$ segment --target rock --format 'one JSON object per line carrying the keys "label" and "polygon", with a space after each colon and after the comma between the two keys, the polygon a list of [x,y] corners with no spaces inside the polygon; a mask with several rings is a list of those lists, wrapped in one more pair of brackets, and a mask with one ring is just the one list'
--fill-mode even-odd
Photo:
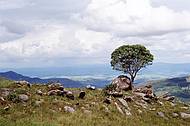
{"label": "rock", "polygon": [[49,84],[48,87],[49,91],[52,90],[58,90],[63,91],[64,90],[64,86],[60,83],[51,83],[53,84]]}
{"label": "rock", "polygon": [[116,107],[121,114],[124,115],[124,112],[123,111],[117,103],[118,102],[113,103],[117,106]]}
{"label": "rock", "polygon": [[123,93],[121,92],[114,91],[110,91],[108,94],[114,97],[123,97]]}
{"label": "rock", "polygon": [[79,95],[80,100],[81,99],[85,99],[84,98],[86,94],[84,91],[81,91]]}
{"label": "rock", "polygon": [[47,96],[57,95],[57,90],[51,90],[47,93],[49,95]]}
{"label": "rock", "polygon": [[55,90],[50,90],[47,94],[50,96],[55,95],[60,96],[64,96],[64,91],[61,91],[57,89]]}
{"label": "rock", "polygon": [[143,100],[147,102],[147,103],[151,103],[151,99],[144,97],[143,96]]}
{"label": "rock", "polygon": [[66,97],[72,100],[76,99],[75,98],[72,92],[70,91],[69,90],[66,94]]}
{"label": "rock", "polygon": [[0,88],[0,96],[5,97],[6,97],[13,91],[11,89],[7,88]]}
{"label": "rock", "polygon": [[163,118],[165,118],[165,116],[163,112],[157,112],[157,116],[158,115]]}
{"label": "rock", "polygon": [[165,119],[169,119],[166,117],[165,118],[165,114],[162,112],[157,112],[157,115]]}
{"label": "rock", "polygon": [[125,115],[130,116],[132,115],[130,111],[126,109],[124,109]]}
{"label": "rock", "polygon": [[0,105],[2,105],[6,104],[6,102],[4,98],[2,97],[0,97]]}
{"label": "rock", "polygon": [[112,81],[111,84],[112,85],[115,87],[115,91],[125,91],[132,90],[130,78],[126,76],[122,75],[119,76]]}
{"label": "rock", "polygon": [[142,114],[142,110],[139,109],[137,110],[139,114]]}
{"label": "rock", "polygon": [[20,87],[23,86],[28,86],[30,89],[31,85],[28,81],[22,80],[24,81],[17,81],[13,82],[18,86]]}
{"label": "rock", "polygon": [[37,90],[36,93],[37,94],[42,96],[43,94],[44,93],[40,90]]}
{"label": "rock", "polygon": [[189,119],[190,118],[190,114],[182,112],[180,112],[181,118],[185,119]]}
{"label": "rock", "polygon": [[111,98],[106,98],[103,102],[103,103],[110,104],[111,104]]}
{"label": "rock", "polygon": [[92,113],[92,112],[88,110],[87,110],[82,111],[86,114],[88,114],[88,115]]}
{"label": "rock", "polygon": [[28,96],[24,94],[20,94],[18,97],[20,101],[25,102],[26,102],[30,99],[29,98]]}
{"label": "rock", "polygon": [[103,105],[104,108],[106,113],[110,113],[110,112],[107,106]]}
{"label": "rock", "polygon": [[96,87],[91,85],[87,85],[86,88],[90,90],[95,90],[96,88]]}
{"label": "rock", "polygon": [[71,107],[67,106],[65,106],[64,109],[66,112],[73,113],[75,112],[75,109]]}
{"label": "rock", "polygon": [[190,108],[188,107],[181,107],[181,109],[189,110],[188,109]]}
{"label": "rock", "polygon": [[175,118],[179,116],[180,115],[176,113],[172,113],[172,116]]}
{"label": "rock", "polygon": [[163,103],[164,102],[159,101],[157,101],[162,107]]}
{"label": "rock", "polygon": [[130,109],[127,102],[122,98],[119,98],[118,100],[123,106],[129,110],[130,110]]}
{"label": "rock", "polygon": [[7,106],[3,108],[5,109],[3,110],[8,111],[10,108],[10,106]]}
{"label": "rock", "polygon": [[164,98],[164,100],[172,102],[175,100],[175,96],[167,96],[162,98]]}
{"label": "rock", "polygon": [[35,106],[39,106],[37,107],[41,106],[42,103],[43,105],[44,101],[45,100],[41,99],[37,101],[35,101]]}
{"label": "rock", "polygon": [[125,96],[124,99],[125,101],[130,102],[134,101],[133,97],[129,96]]}
{"label": "rock", "polygon": [[157,110],[155,109],[157,108],[151,108],[148,110],[153,111]]}
{"label": "rock", "polygon": [[148,105],[145,103],[143,103],[135,101],[135,103],[145,109],[147,109]]}
{"label": "rock", "polygon": [[[155,96],[153,92],[152,85],[149,84],[149,85],[139,87],[134,90],[134,92],[142,93],[145,95],[143,97],[147,96],[145,97],[150,98],[154,98]],[[141,95],[142,95],[142,94],[141,93]]]}

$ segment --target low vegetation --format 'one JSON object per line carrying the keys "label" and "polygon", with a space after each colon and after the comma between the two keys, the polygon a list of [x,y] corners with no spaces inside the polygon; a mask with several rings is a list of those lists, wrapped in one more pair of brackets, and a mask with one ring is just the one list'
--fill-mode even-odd
{"label": "low vegetation", "polygon": [[[149,104],[147,108],[143,108],[135,104],[135,102],[128,102],[128,106],[130,109],[131,115],[124,115],[120,113],[114,103],[117,102],[118,104],[118,99],[110,96],[111,102],[110,104],[104,102],[106,97],[105,96],[101,89],[92,90],[86,89],[82,89],[74,88],[66,89],[76,93],[82,90],[86,93],[85,98],[81,99],[76,96],[74,100],[72,100],[64,96],[60,96],[54,95],[51,96],[47,95],[48,89],[48,85],[34,85],[30,86],[30,87],[26,85],[22,86],[17,86],[12,82],[7,80],[1,79],[0,82],[0,89],[5,88],[12,90],[14,90],[14,93],[11,93],[0,102],[0,126],[80,126],[78,125],[85,126],[142,126],[152,125],[157,126],[186,126],[190,125],[190,118],[185,119],[178,116],[172,116],[173,113],[179,114],[181,112],[190,112],[188,105],[179,102],[175,103],[175,106],[171,105],[171,103],[167,101],[161,101],[163,105],[157,103],[153,103]],[[18,96],[22,94],[26,94],[29,96],[29,100],[26,102],[22,102],[18,100]],[[65,107],[66,106],[72,107],[76,111],[72,112],[66,112]],[[157,113],[161,111],[166,115],[163,117],[159,116]],[[123,96],[132,96],[131,92],[126,92]],[[38,89],[44,94],[37,93]]]}

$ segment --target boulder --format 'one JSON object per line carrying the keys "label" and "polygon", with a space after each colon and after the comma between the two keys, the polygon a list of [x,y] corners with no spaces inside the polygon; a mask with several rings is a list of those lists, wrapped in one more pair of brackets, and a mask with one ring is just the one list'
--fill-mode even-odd
{"label": "boulder", "polygon": [[60,83],[52,83],[48,85],[49,92],[51,90],[58,90],[63,91],[64,90],[64,86]]}
{"label": "boulder", "polygon": [[0,96],[5,97],[6,97],[13,91],[11,89],[7,88],[0,88]]}
{"label": "boulder", "polygon": [[123,98],[119,98],[118,100],[123,106],[129,110],[131,110],[128,105],[128,104]]}
{"label": "boulder", "polygon": [[180,115],[176,113],[172,113],[172,116],[175,118],[179,116]]}
{"label": "boulder", "polygon": [[22,102],[26,102],[30,99],[29,98],[28,96],[24,94],[19,94],[21,95],[18,95],[19,100]]}
{"label": "boulder", "polygon": [[91,85],[87,85],[86,88],[90,90],[95,90],[96,88],[96,87]]}
{"label": "boulder", "polygon": [[112,96],[115,97],[123,97],[123,93],[122,92],[112,91],[107,91],[107,94]]}
{"label": "boulder", "polygon": [[122,90],[127,91],[132,89],[131,84],[130,78],[126,76],[122,75],[121,75],[119,76],[112,81],[111,84],[111,86],[112,84],[114,88],[115,86],[115,90],[118,91],[124,91]]}
{"label": "boulder", "polygon": [[79,94],[79,98],[82,99],[85,97],[86,93],[83,91],[82,90]]}
{"label": "boulder", "polygon": [[68,98],[72,100],[76,99],[75,98],[72,92],[71,91],[67,91],[66,96]]}
{"label": "boulder", "polygon": [[55,90],[50,90],[47,94],[50,96],[55,95],[60,96],[64,96],[64,91],[61,91],[57,89]]}
{"label": "boulder", "polygon": [[112,102],[111,98],[106,98],[103,102],[103,103],[110,104],[111,104],[111,100]]}
{"label": "boulder", "polygon": [[180,112],[181,118],[186,119],[190,119],[190,114],[182,112]]}
{"label": "boulder", "polygon": [[175,96],[167,96],[163,97],[164,99],[164,100],[172,102],[175,100]]}
{"label": "boulder", "polygon": [[64,107],[65,112],[74,113],[75,111],[75,109],[71,107],[67,106]]}
{"label": "boulder", "polygon": [[40,90],[37,90],[36,93],[37,94],[42,96],[43,94],[44,93]]}
{"label": "boulder", "polygon": [[156,96],[153,92],[152,85],[148,84],[149,85],[142,86],[135,89],[134,88],[134,93],[138,95],[141,94],[142,97],[151,98],[156,98]]}
{"label": "boulder", "polygon": [[130,102],[134,101],[133,97],[129,96],[125,96],[124,99],[125,101]]}
{"label": "boulder", "polygon": [[165,114],[162,112],[157,112],[157,115],[163,118],[165,118]]}
{"label": "boulder", "polygon": [[26,86],[31,87],[31,85],[28,81],[22,80],[24,81],[15,81],[14,83],[19,86]]}

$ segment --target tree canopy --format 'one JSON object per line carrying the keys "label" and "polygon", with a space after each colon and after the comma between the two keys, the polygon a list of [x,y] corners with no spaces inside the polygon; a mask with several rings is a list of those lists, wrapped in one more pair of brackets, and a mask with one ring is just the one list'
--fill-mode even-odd
{"label": "tree canopy", "polygon": [[154,57],[146,47],[142,45],[137,44],[135,45],[125,45],[118,47],[120,48],[115,49],[111,55],[111,65],[114,70],[117,70],[122,71],[126,74],[127,74],[131,81],[131,83],[133,83],[135,78],[137,74],[140,70],[148,65],[152,65]]}

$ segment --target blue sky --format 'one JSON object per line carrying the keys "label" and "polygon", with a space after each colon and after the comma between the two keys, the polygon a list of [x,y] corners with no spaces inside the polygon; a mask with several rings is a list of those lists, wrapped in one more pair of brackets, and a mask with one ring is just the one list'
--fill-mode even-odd
{"label": "blue sky", "polygon": [[92,64],[108,64],[110,60],[110,55],[113,50],[119,46],[125,44],[144,44],[155,56],[155,62],[184,63],[190,63],[190,1],[186,0],[48,0],[0,0],[0,68],[21,67],[52,67]]}

